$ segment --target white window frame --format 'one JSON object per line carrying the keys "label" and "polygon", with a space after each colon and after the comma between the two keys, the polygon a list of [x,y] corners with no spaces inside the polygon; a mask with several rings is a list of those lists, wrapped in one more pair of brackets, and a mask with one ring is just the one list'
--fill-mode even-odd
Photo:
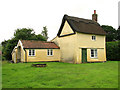
{"label": "white window frame", "polygon": [[[90,56],[91,58],[98,58],[98,51],[99,50],[95,49],[90,49]],[[93,50],[93,57],[92,56],[92,50]]]}
{"label": "white window frame", "polygon": [[[53,56],[53,49],[47,49],[47,56]],[[52,55],[51,53],[52,51]]]}
{"label": "white window frame", "polygon": [[[29,49],[28,54],[28,56],[36,56],[35,55],[35,49]],[[31,51],[31,55],[30,55],[30,51]],[[34,51],[34,55],[33,53]]]}
{"label": "white window frame", "polygon": [[92,41],[95,41],[96,40],[96,36],[94,34],[92,37]]}

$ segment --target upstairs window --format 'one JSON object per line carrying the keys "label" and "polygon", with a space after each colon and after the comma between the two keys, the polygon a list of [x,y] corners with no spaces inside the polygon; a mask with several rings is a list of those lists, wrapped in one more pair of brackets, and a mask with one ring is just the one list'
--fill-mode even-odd
{"label": "upstairs window", "polygon": [[95,41],[96,40],[96,36],[92,36],[92,40]]}
{"label": "upstairs window", "polygon": [[47,56],[53,56],[53,50],[52,49],[48,49],[47,52]]}
{"label": "upstairs window", "polygon": [[35,56],[35,50],[33,49],[29,49],[29,56]]}
{"label": "upstairs window", "polygon": [[91,49],[91,58],[97,58],[97,49]]}

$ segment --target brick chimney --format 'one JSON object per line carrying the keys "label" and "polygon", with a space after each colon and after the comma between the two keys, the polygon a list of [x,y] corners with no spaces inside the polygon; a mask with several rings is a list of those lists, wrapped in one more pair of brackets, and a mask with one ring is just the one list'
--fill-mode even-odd
{"label": "brick chimney", "polygon": [[92,14],[92,20],[96,22],[97,22],[97,17],[96,10],[94,10],[94,14]]}

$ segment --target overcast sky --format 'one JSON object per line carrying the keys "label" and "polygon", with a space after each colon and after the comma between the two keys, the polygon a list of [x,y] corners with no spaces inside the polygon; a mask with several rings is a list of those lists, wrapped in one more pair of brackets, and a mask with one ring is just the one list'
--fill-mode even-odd
{"label": "overcast sky", "polygon": [[101,25],[108,25],[113,26],[116,30],[118,27],[118,1],[120,0],[1,0],[0,3],[0,32],[1,30],[0,37],[0,42],[4,41],[2,40],[7,40],[12,38],[14,34],[14,31],[18,28],[33,28],[36,34],[40,34],[43,29],[43,26],[47,26],[49,39],[50,40],[56,36],[58,31],[61,24],[62,19],[65,13],[66,14],[70,16],[73,16],[87,19],[91,19],[94,11],[95,9],[98,16],[98,23]]}

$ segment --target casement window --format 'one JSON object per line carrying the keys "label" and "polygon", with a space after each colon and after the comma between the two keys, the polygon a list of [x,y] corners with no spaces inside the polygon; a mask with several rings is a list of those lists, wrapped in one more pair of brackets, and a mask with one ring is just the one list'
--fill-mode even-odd
{"label": "casement window", "polygon": [[96,40],[96,36],[92,36],[92,40],[95,41]]}
{"label": "casement window", "polygon": [[29,49],[29,56],[35,56],[35,50],[33,49]]}
{"label": "casement window", "polygon": [[48,49],[47,52],[47,56],[53,56],[53,50],[52,49]]}
{"label": "casement window", "polygon": [[91,58],[97,58],[97,49],[91,49]]}

